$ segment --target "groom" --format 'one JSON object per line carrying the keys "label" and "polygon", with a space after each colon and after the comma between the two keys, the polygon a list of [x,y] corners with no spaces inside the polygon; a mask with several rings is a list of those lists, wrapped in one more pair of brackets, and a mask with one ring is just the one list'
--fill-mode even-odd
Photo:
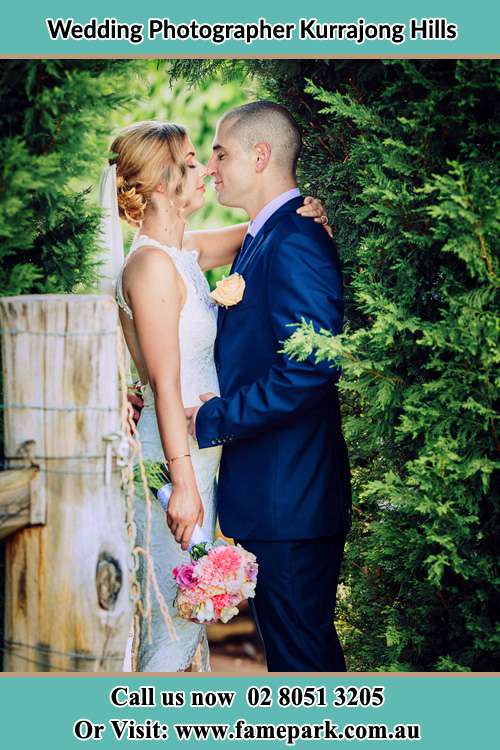
{"label": "groom", "polygon": [[345,662],[334,624],[336,588],[350,514],[351,494],[347,452],[341,429],[337,382],[340,372],[327,363],[316,363],[313,354],[300,363],[281,353],[282,342],[292,334],[291,322],[311,321],[317,331],[324,328],[338,335],[342,331],[343,301],[341,272],[335,246],[320,225],[295,213],[302,202],[296,180],[296,165],[302,146],[298,126],[286,108],[268,101],[258,101],[228,111],[218,124],[209,167],[221,205],[244,208],[251,218],[249,230],[231,271],[240,274],[247,283],[242,301],[219,312],[215,357],[222,397],[205,394],[201,408],[187,410],[191,430],[201,448],[224,445],[218,485],[218,512],[222,531],[257,556],[259,571],[255,600],[250,602],[265,648],[269,671],[346,671]]}

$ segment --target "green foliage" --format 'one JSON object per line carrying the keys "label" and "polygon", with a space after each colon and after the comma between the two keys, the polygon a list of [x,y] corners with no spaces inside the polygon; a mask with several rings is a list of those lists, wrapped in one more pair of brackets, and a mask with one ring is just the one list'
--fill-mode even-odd
{"label": "green foliage", "polygon": [[[167,465],[163,462],[148,460],[143,461],[145,475],[148,488],[152,491],[155,496],[160,489],[166,484],[172,482],[169,474]],[[136,464],[133,469],[133,478],[136,492],[140,497],[144,497],[144,487],[142,477],[142,472],[140,464]]]}
{"label": "green foliage", "polygon": [[107,151],[110,112],[133,104],[143,86],[138,75],[140,65],[128,61],[4,61],[0,75],[0,294],[75,292],[96,279],[98,250],[96,240],[99,212],[87,198],[92,178],[101,168]]}
{"label": "green foliage", "polygon": [[[354,522],[348,544],[338,611],[350,669],[463,671],[498,669],[500,641],[494,607],[498,589],[498,490],[492,482],[500,448],[494,399],[499,387],[498,320],[498,120],[498,66],[496,61],[323,61],[248,61],[248,75],[256,75],[272,99],[287,104],[303,127],[305,146],[299,176],[304,189],[325,198],[344,266],[347,309],[345,334],[338,337],[316,331],[306,320],[286,344],[287,352],[300,358],[311,352],[344,367],[340,387],[346,437],[350,451],[354,494]],[[176,71],[199,82],[202,70],[179,60]],[[227,76],[232,66],[226,62],[220,73]],[[216,61],[210,61],[209,74],[217,70]]]}

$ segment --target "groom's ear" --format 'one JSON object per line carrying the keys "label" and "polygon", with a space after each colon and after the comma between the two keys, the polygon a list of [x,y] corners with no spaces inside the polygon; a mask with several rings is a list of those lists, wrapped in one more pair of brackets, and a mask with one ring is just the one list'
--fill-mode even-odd
{"label": "groom's ear", "polygon": [[262,172],[266,168],[269,163],[271,156],[271,145],[267,142],[258,143],[254,146],[256,161],[255,160],[256,172]]}

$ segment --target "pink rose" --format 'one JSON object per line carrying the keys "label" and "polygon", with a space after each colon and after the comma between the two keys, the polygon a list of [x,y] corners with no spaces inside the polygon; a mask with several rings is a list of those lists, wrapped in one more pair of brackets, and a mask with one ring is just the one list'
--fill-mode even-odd
{"label": "pink rose", "polygon": [[179,586],[183,588],[189,588],[193,581],[193,563],[189,564],[184,564],[179,567],[175,567],[173,571],[174,578]]}

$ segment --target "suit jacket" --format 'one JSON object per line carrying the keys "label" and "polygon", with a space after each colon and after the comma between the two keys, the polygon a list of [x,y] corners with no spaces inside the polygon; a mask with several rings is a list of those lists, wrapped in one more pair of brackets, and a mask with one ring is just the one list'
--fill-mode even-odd
{"label": "suit jacket", "polygon": [[247,282],[243,300],[233,307],[219,310],[215,357],[222,395],[207,402],[199,410],[196,423],[197,440],[201,448],[222,444],[224,448],[220,469],[217,501],[220,524],[224,534],[238,539],[271,540],[300,539],[329,536],[345,530],[349,522],[351,501],[350,476],[346,446],[342,436],[337,383],[341,371],[327,362],[316,363],[313,354],[303,361],[293,360],[279,351],[294,329],[290,325],[304,319],[311,322],[316,330],[327,329],[336,334],[341,333],[343,320],[343,297],[341,271],[335,246],[319,224],[295,214],[303,199],[296,198],[287,202],[270,217],[234,264],[232,270],[241,274]]}

